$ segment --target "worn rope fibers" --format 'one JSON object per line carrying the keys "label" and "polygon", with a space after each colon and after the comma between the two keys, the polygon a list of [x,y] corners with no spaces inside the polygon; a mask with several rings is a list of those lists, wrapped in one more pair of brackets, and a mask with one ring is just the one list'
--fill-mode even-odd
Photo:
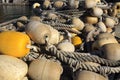
{"label": "worn rope fibers", "polygon": [[90,53],[81,53],[73,52],[69,52],[61,51],[62,54],[67,57],[72,58],[75,60],[78,60],[82,62],[88,62],[86,61],[93,62],[101,64],[108,66],[116,66],[120,65],[120,61],[106,60],[108,59],[101,58],[97,56],[93,55],[87,55]]}
{"label": "worn rope fibers", "polygon": [[120,67],[110,67],[106,66],[108,67],[104,66],[99,66],[95,67],[97,66],[92,66],[81,62],[81,61],[73,59],[73,58],[66,57],[65,55],[60,52],[62,51],[57,50],[55,46],[51,46],[53,47],[48,47],[47,51],[58,58],[60,60],[63,62],[64,62],[74,69],[75,71],[79,69],[91,71],[96,72],[109,74],[114,73],[119,73],[120,71]]}
{"label": "worn rope fibers", "polygon": [[88,62],[86,61],[93,62],[101,64],[108,66],[116,66],[120,65],[120,61],[115,61],[109,60],[102,58],[99,57],[94,55],[90,55],[90,53],[86,53],[72,52],[60,51],[60,53],[69,58],[73,58],[74,60],[78,60],[82,62]]}

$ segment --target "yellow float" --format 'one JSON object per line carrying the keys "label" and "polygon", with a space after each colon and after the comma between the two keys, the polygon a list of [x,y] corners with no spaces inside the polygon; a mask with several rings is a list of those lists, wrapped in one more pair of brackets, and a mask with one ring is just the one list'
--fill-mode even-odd
{"label": "yellow float", "polygon": [[26,34],[19,32],[11,31],[8,31],[0,33],[0,53],[3,54],[9,55],[17,57],[23,57],[24,56],[28,53],[30,49],[26,47],[28,46],[26,45],[30,45],[30,39]]}
{"label": "yellow float", "polygon": [[82,44],[82,41],[80,37],[78,36],[74,36],[76,37],[72,37],[71,42],[72,40],[72,44],[75,46],[79,46],[78,45]]}

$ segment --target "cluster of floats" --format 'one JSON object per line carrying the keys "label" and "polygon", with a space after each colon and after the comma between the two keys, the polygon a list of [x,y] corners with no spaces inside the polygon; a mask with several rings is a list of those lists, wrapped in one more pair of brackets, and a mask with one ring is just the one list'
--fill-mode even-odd
{"label": "cluster of floats", "polygon": [[120,2],[112,3],[108,3],[104,0],[86,0],[82,1],[78,0],[57,0],[53,1],[45,0],[41,3],[33,3],[33,10],[34,14],[29,17],[25,16],[20,17],[6,22],[0,23],[0,80],[119,80],[120,78],[120,31],[120,26],[119,22],[120,18]]}

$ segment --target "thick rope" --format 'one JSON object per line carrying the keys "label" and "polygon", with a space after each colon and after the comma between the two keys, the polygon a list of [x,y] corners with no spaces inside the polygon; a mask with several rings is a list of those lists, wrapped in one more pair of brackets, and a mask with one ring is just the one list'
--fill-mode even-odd
{"label": "thick rope", "polygon": [[[73,33],[77,34],[81,34],[81,32],[70,29],[74,27],[74,25],[70,25],[61,23],[52,22],[44,21],[39,21],[45,24],[50,25],[54,28],[58,30],[67,30]],[[23,21],[28,21],[29,22],[33,20],[20,20]]]}
{"label": "thick rope", "polygon": [[56,27],[62,27],[73,28],[74,26],[75,25],[71,25],[60,23],[55,23],[55,26],[54,24],[51,26]]}
{"label": "thick rope", "polygon": [[82,70],[87,70],[95,72],[104,73],[108,74],[115,73],[120,73],[120,67],[114,67],[116,68],[111,67],[107,67],[99,66],[95,67],[97,66],[93,66],[80,62],[82,61],[76,60],[72,59],[74,58],[69,58],[65,56],[59,51],[55,48],[57,47],[51,46],[53,47],[48,47],[48,49],[46,50],[50,51],[48,52],[55,56],[60,60],[63,62],[64,62],[70,66],[71,67],[75,69],[73,70],[84,69]]}
{"label": "thick rope", "polygon": [[53,23],[46,21],[41,21],[45,24],[46,24],[50,25],[54,28],[58,30],[66,30],[76,34],[81,34],[81,32],[77,31],[76,31],[70,28],[74,27],[74,25],[70,25],[61,23],[57,23],[53,22]]}
{"label": "thick rope", "polygon": [[66,24],[53,22],[44,21],[40,21],[43,22],[45,24],[51,25],[53,27],[62,27],[73,28],[75,26],[73,25]]}
{"label": "thick rope", "polygon": [[102,64],[108,66],[116,66],[120,65],[120,62],[118,61],[107,60],[99,57],[97,56],[92,56],[94,55],[90,56],[80,57],[78,60],[82,62],[87,62],[88,61],[97,63]]}
{"label": "thick rope", "polygon": [[90,55],[90,53],[82,53],[74,52],[70,52],[60,51],[60,53],[67,57],[72,58],[75,60],[78,60],[82,62],[87,62],[88,61],[97,63],[102,64],[108,66],[116,66],[120,65],[120,62],[119,61],[115,61],[109,60],[102,58],[99,57],[94,55]]}
{"label": "thick rope", "polygon": [[66,10],[58,11],[56,12],[63,13],[67,13],[74,12],[78,12],[80,10],[76,9],[72,9],[70,10]]}
{"label": "thick rope", "polygon": [[73,17],[69,15],[61,13],[55,12],[54,13],[56,14],[64,17],[70,19],[74,18]]}
{"label": "thick rope", "polygon": [[[85,11],[78,11],[78,10],[75,11],[75,10],[72,11],[72,9],[70,13],[70,9],[68,13],[65,9],[64,11],[60,11],[59,13],[56,13],[63,16],[68,18],[71,18],[72,19],[71,17],[76,17],[76,16],[80,16],[83,15],[83,14]],[[71,16],[71,17],[70,16]]]}
{"label": "thick rope", "polygon": [[54,27],[55,29],[60,30],[66,30],[73,33],[77,34],[81,34],[81,32],[70,29],[72,28],[62,27]]}
{"label": "thick rope", "polygon": [[[72,28],[75,26],[73,25],[72,25],[61,23],[54,22],[44,21],[40,21],[40,22],[45,24],[50,25],[53,27],[61,27]],[[26,21],[29,22],[34,20],[19,20],[22,21]]]}
{"label": "thick rope", "polygon": [[72,10],[67,10],[57,11],[56,14],[60,15],[67,18],[72,19],[74,17],[78,17],[82,16],[85,11],[83,11],[85,10],[81,11],[78,9],[70,9]]}
{"label": "thick rope", "polygon": [[57,18],[59,19],[55,18],[57,19],[53,19],[49,17],[45,17],[42,19],[47,20],[52,20],[59,23],[63,24],[67,21],[65,19]]}
{"label": "thick rope", "polygon": [[23,61],[30,61],[34,60],[38,58],[40,54],[37,52],[31,51],[29,54],[22,58]]}

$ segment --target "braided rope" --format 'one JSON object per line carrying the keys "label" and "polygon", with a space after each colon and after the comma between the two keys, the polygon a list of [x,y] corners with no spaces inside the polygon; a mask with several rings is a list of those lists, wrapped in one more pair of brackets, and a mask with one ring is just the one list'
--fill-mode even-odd
{"label": "braided rope", "polygon": [[61,51],[60,53],[67,57],[72,58],[75,60],[78,60],[82,62],[87,62],[88,61],[97,63],[109,66],[116,66],[120,65],[120,62],[119,61],[115,61],[104,59],[94,55],[90,55],[89,53],[83,53],[73,52],[69,52]]}
{"label": "braided rope", "polygon": [[84,56],[90,56],[90,54],[88,53],[82,53],[76,52],[72,52],[60,51],[61,53],[62,54],[67,57],[72,57],[70,58],[78,59]]}
{"label": "braided rope", "polygon": [[45,20],[52,20],[56,22],[61,23],[61,24],[66,22],[66,20],[63,20],[59,18],[60,19],[55,18],[57,19],[54,19],[47,17],[42,18]]}
{"label": "braided rope", "polygon": [[81,32],[70,29],[72,28],[62,27],[54,27],[55,29],[60,30],[66,30],[76,34],[81,34]]}
{"label": "braided rope", "polygon": [[31,51],[29,54],[22,58],[23,61],[30,61],[34,60],[38,58],[40,54],[37,52]]}
{"label": "braided rope", "polygon": [[[81,32],[70,29],[74,27],[74,25],[70,25],[61,23],[52,22],[44,21],[39,21],[45,24],[50,25],[56,29],[59,30],[67,30],[76,34],[81,34]],[[24,21],[28,21],[29,22],[33,20],[21,20]]]}
{"label": "braided rope", "polygon": [[67,13],[63,12],[65,14],[69,14],[67,15],[72,14],[82,14],[86,11],[77,11],[73,12],[65,12]]}
{"label": "braided rope", "polygon": [[87,62],[88,61],[97,63],[109,66],[116,66],[120,65],[120,62],[118,61],[107,60],[99,57],[97,56],[92,56],[94,55],[90,56],[87,56],[79,58],[78,60],[85,62]]}
{"label": "braided rope", "polygon": [[55,13],[65,17],[72,19],[72,17],[78,17],[82,15],[84,15],[82,14],[86,11],[80,11],[77,9],[72,9],[74,10],[69,10],[57,11],[57,13]]}
{"label": "braided rope", "polygon": [[70,25],[61,23],[54,23],[56,24],[52,26],[55,27],[65,27],[70,28],[74,27],[74,25]]}
{"label": "braided rope", "polygon": [[77,34],[81,34],[81,32],[70,29],[75,26],[73,25],[71,25],[59,23],[54,23],[53,21],[53,23],[46,21],[41,21],[45,24],[46,24],[50,25],[54,28],[58,30],[67,30],[73,33]]}
{"label": "braided rope", "polygon": [[69,15],[61,13],[55,12],[54,11],[55,14],[60,15],[69,19],[70,19],[74,18]]}
{"label": "braided rope", "polygon": [[[47,17],[45,15],[43,19],[46,20],[56,20],[51,18],[52,17]],[[57,18],[56,17],[56,19],[57,19]]]}
{"label": "braided rope", "polygon": [[55,10],[42,10],[42,13],[48,13],[55,12]]}
{"label": "braided rope", "polygon": [[57,21],[55,22],[62,23],[64,23],[62,24],[66,23],[67,20],[65,19],[60,18],[55,20]]}
{"label": "braided rope", "polygon": [[70,10],[66,10],[58,11],[56,12],[63,13],[74,12],[78,12],[80,10],[76,9],[72,9]]}
{"label": "braided rope", "polygon": [[52,22],[44,21],[40,21],[43,22],[45,24],[51,25],[53,27],[62,27],[73,28],[74,26],[75,25],[71,25],[60,23]]}
{"label": "braided rope", "polygon": [[80,62],[82,61],[76,60],[72,59],[74,58],[69,58],[65,56],[59,51],[55,48],[57,47],[51,46],[53,47],[48,47],[48,49],[46,50],[50,51],[48,52],[55,56],[60,60],[68,64],[69,64],[70,67],[74,68],[74,70],[83,69],[83,70],[87,70],[95,72],[104,73],[108,74],[115,73],[119,73],[120,71],[120,67],[114,67],[116,68],[111,67],[107,67],[99,66],[95,67],[97,66],[93,66]]}

